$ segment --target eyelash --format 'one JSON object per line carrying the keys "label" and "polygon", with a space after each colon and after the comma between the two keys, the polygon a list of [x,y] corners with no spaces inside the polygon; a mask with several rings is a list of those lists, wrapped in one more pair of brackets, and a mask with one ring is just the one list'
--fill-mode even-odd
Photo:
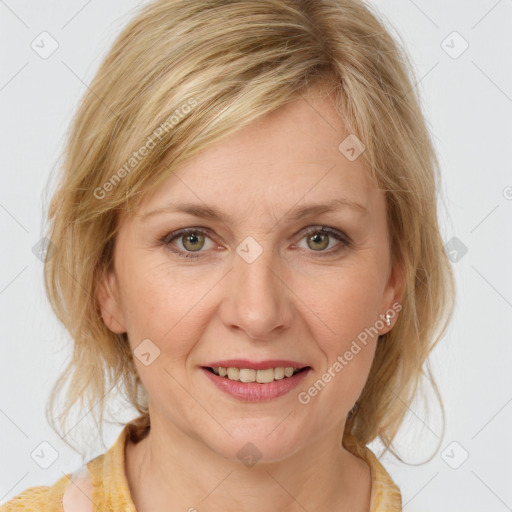
{"label": "eyelash", "polygon": [[[342,250],[342,249],[351,247],[352,243],[349,237],[345,234],[324,226],[313,226],[305,229],[304,234],[301,240],[311,234],[326,234],[335,238],[341,242],[340,247],[326,251],[318,251],[318,257],[325,257],[336,254]],[[196,234],[204,235],[209,237],[210,232],[208,229],[198,228],[186,228],[174,232],[168,233],[162,238],[158,240],[179,256],[185,258],[199,258],[204,251],[197,251],[197,254],[183,251],[172,246],[172,242],[176,239],[191,233]]]}

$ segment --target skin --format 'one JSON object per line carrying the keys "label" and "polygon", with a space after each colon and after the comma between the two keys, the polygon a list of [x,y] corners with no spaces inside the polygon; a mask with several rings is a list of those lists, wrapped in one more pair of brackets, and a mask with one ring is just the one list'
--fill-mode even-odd
{"label": "skin", "polygon": [[[371,337],[359,353],[306,406],[298,402],[297,393],[308,389],[348,349],[361,331],[374,324],[403,294],[403,278],[399,268],[391,266],[384,192],[373,185],[361,158],[350,162],[337,148],[348,135],[335,111],[332,97],[313,89],[309,94],[269,114],[186,162],[153,194],[147,197],[135,217],[122,217],[115,248],[114,267],[101,284],[98,296],[105,324],[115,333],[127,332],[132,350],[148,337],[161,353],[148,367],[135,358],[137,370],[148,394],[151,431],[146,439],[126,447],[126,474],[134,503],[140,511],[199,510],[260,512],[264,510],[298,511],[309,510],[369,511],[371,480],[368,464],[345,449],[341,443],[346,417],[365,385],[379,339]],[[209,361],[239,357],[251,360],[292,359],[313,367],[298,387],[280,398],[258,403],[244,403],[218,390],[199,369]],[[232,217],[228,222],[200,218],[183,213],[163,213],[143,218],[149,211],[181,200],[216,207]],[[292,221],[285,216],[289,209],[309,203],[323,203],[340,196],[361,204],[367,213],[348,208]],[[200,255],[196,258],[181,258],[158,240],[172,232],[186,227],[208,228],[210,233],[187,244],[186,235],[173,239],[173,248]],[[327,241],[315,240],[303,232],[307,226],[330,227],[351,237],[349,247],[330,235]],[[254,238],[264,251],[250,264],[236,253],[236,248],[248,235]],[[257,447],[262,456],[252,468],[242,464],[236,454],[249,441]],[[394,319],[378,331],[382,335],[393,327]]]}

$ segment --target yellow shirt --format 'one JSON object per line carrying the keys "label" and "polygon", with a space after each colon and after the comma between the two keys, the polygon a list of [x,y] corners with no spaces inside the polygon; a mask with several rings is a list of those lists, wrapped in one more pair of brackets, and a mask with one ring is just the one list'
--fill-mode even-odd
{"label": "yellow shirt", "polygon": [[[104,454],[98,456],[87,463],[88,475],[84,480],[76,480],[80,473],[68,473],[51,486],[41,486],[31,487],[22,492],[0,507],[0,512],[69,512],[81,511],[88,512],[137,512],[131,497],[125,471],[125,448],[128,437],[137,440],[136,420],[125,425],[115,442]],[[373,453],[368,447],[345,445],[347,449],[367,462],[371,470],[372,482],[370,512],[398,512],[402,510],[400,491],[390,476]],[[92,489],[82,483],[85,481],[92,485]],[[81,501],[81,507],[74,505],[77,501]],[[87,475],[86,470],[81,476]],[[70,482],[72,475],[74,481]]]}

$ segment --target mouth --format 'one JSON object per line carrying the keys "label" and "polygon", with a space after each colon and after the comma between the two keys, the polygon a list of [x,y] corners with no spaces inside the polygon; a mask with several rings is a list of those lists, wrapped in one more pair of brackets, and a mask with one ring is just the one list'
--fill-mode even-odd
{"label": "mouth", "polygon": [[288,379],[299,373],[309,370],[310,366],[295,367],[293,366],[280,366],[256,369],[252,368],[229,366],[217,366],[213,367],[205,366],[204,369],[222,378],[244,383],[252,383],[267,384],[276,381]]}
{"label": "mouth", "polygon": [[[278,361],[255,363],[237,360],[239,361],[218,361],[208,366],[200,367],[207,380],[222,392],[242,402],[263,402],[273,400],[288,394],[299,385],[305,379],[312,367],[289,361]],[[298,366],[287,366],[291,363]],[[285,362],[286,366],[279,366]]]}

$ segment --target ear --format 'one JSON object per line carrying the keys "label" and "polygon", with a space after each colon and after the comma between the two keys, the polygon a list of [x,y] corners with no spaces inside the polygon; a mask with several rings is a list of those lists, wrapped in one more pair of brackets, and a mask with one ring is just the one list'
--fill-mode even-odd
{"label": "ear", "polygon": [[103,320],[107,327],[112,331],[119,334],[127,332],[125,325],[123,312],[119,300],[119,287],[117,277],[113,269],[108,271],[104,271],[98,284],[97,293],[97,299]]}
{"label": "ear", "polygon": [[[389,274],[387,283],[384,291],[381,309],[383,316],[389,311],[391,324],[390,326],[385,325],[385,327],[380,334],[384,334],[392,329],[397,320],[399,312],[402,308],[401,305],[405,289],[405,269],[399,258],[396,258]],[[399,308],[396,304],[400,304]]]}

